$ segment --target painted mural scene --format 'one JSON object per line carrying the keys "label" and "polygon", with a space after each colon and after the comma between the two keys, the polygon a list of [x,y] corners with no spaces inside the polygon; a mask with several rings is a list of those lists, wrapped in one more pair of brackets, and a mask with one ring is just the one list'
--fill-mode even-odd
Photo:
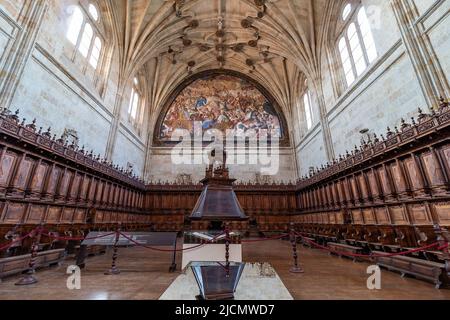
{"label": "painted mural scene", "polygon": [[188,130],[194,135],[194,122],[201,122],[203,132],[212,129],[216,129],[224,132],[230,130],[236,136],[243,136],[252,129],[258,134],[263,132],[272,137],[282,138],[282,131],[280,121],[273,106],[268,100],[256,87],[245,80],[229,75],[217,75],[196,80],[182,91],[171,105],[161,128],[160,136],[161,140],[170,140],[175,130],[180,129]]}

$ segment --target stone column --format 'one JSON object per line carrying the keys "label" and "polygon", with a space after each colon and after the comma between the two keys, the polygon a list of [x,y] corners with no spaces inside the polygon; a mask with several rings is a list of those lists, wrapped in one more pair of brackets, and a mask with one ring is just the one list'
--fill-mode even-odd
{"label": "stone column", "polygon": [[120,123],[121,113],[123,101],[123,94],[124,88],[119,83],[118,87],[115,102],[113,116],[109,134],[106,148],[105,153],[105,158],[111,161],[113,155]]}
{"label": "stone column", "polygon": [[[423,25],[419,20],[419,14],[417,8],[412,0],[391,0],[391,5],[393,9],[405,48],[413,66],[427,104],[430,109],[434,107],[438,104],[440,96],[448,96],[450,92],[444,75],[439,65],[436,63],[430,50],[432,46],[428,38],[425,33],[425,29]],[[443,1],[439,1],[436,5],[442,4]]]}
{"label": "stone column", "polygon": [[21,29],[17,31],[16,37],[13,46],[5,63],[4,69],[0,78],[0,109],[9,108],[23,73],[26,64],[34,48],[38,34],[48,7],[48,0],[35,0],[31,1],[26,1],[17,22]]}
{"label": "stone column", "polygon": [[335,157],[333,144],[330,127],[329,128],[328,116],[323,90],[322,83],[320,79],[317,81],[310,81],[314,86],[317,100],[320,119],[321,129],[325,148],[328,161],[332,161]]}

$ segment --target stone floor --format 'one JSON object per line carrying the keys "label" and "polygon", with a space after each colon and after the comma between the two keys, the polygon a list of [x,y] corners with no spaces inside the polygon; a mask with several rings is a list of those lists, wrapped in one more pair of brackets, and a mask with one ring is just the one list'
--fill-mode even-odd
{"label": "stone floor", "polygon": [[[382,270],[382,289],[371,291],[366,286],[368,263],[355,263],[348,259],[335,257],[314,249],[300,248],[300,259],[305,270],[304,274],[289,274],[291,263],[291,247],[287,241],[275,241],[244,244],[244,261],[261,262],[270,262],[291,294],[296,299],[430,299],[434,300],[443,299],[450,300],[450,290],[436,290],[433,284],[411,278],[401,278],[399,274]],[[69,290],[65,287],[68,275],[65,274],[67,266],[74,260],[68,260],[60,267],[42,270],[37,273],[39,283],[25,287],[18,287],[14,285],[20,276],[6,278],[0,285],[0,300],[13,299],[81,299],[85,300],[120,299],[158,299],[181,272],[169,273],[168,269],[171,259],[171,253],[156,252],[140,248],[119,249],[118,265],[123,273],[117,276],[106,276],[102,274],[110,266],[111,254],[89,258],[86,269],[82,272],[81,290]],[[181,253],[176,258],[181,262]]]}

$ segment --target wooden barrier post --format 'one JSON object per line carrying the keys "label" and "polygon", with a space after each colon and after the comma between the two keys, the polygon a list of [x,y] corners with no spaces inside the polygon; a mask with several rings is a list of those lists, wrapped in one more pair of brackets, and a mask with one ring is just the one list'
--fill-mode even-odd
{"label": "wooden barrier post", "polygon": [[120,237],[121,229],[121,224],[119,223],[116,228],[116,232],[115,241],[113,247],[112,266],[110,270],[109,270],[104,273],[106,275],[116,275],[120,274],[120,270],[117,268],[116,263],[118,256],[118,245]]}
{"label": "wooden barrier post", "polygon": [[297,238],[295,234],[295,232],[294,223],[291,223],[290,226],[290,239],[291,241],[293,254],[294,264],[292,268],[290,270],[291,273],[304,273],[304,270],[299,266],[298,262],[297,243]]}
{"label": "wooden barrier post", "polygon": [[31,248],[31,256],[28,269],[25,277],[21,278],[15,285],[21,286],[24,285],[29,285],[34,284],[38,282],[37,278],[35,276],[34,277],[37,260],[38,253],[42,230],[42,225],[38,226],[33,232],[31,236],[33,240]]}

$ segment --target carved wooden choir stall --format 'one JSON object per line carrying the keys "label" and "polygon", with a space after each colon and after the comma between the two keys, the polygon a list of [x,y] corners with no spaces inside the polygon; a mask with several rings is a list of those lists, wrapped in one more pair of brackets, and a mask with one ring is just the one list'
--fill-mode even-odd
{"label": "carved wooden choir stall", "polygon": [[[323,245],[329,245],[337,251],[351,253],[400,252],[449,240],[445,229],[450,227],[450,107],[443,98],[441,104],[428,115],[419,109],[418,117],[387,131],[386,136],[374,137],[354,149],[294,184],[234,184],[234,191],[243,210],[249,218],[248,223],[232,222],[231,229],[246,232],[287,232],[290,222],[307,239]],[[32,247],[36,248],[43,265],[57,263],[62,259],[60,252],[75,253],[80,241],[63,239],[69,237],[82,237],[89,231],[114,230],[119,221],[123,230],[184,231],[190,228],[189,217],[202,192],[202,184],[145,183],[130,173],[67,141],[62,137],[58,139],[48,130],[38,129],[34,121],[30,124],[5,109],[0,116],[0,248],[8,244],[8,249],[0,251],[0,278],[25,269]],[[447,284],[450,268],[445,251],[435,247],[424,251],[406,255],[408,259],[378,259],[380,265],[432,281],[438,286]],[[25,236],[38,227],[46,231],[37,235]]]}

